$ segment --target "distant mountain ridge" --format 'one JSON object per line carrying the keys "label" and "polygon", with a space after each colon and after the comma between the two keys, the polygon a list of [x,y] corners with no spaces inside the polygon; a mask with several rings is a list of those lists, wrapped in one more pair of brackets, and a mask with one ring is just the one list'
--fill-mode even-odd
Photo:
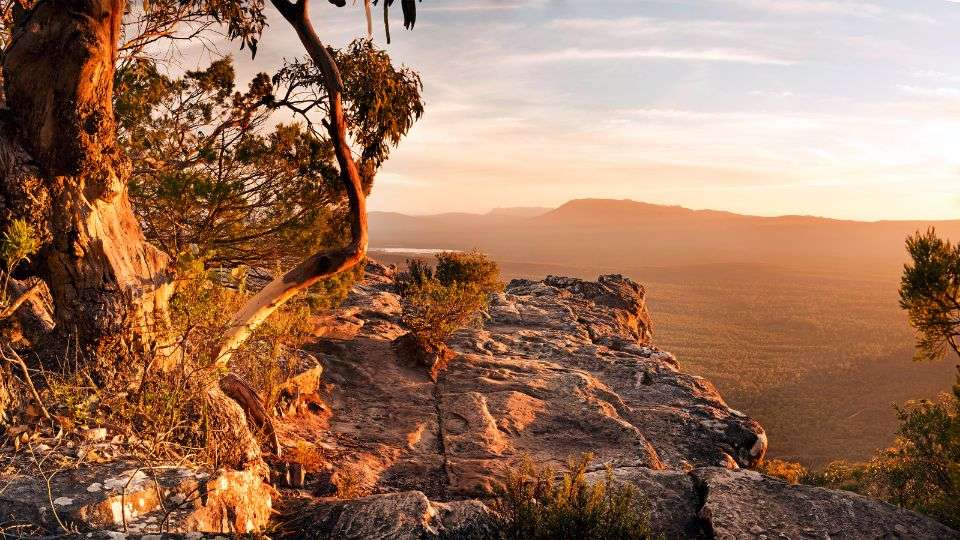
{"label": "distant mountain ridge", "polygon": [[610,268],[628,272],[640,267],[763,263],[805,270],[897,274],[904,259],[904,237],[933,225],[948,237],[960,241],[960,221],[889,221],[863,222],[808,216],[761,217],[716,210],[697,210],[625,200],[579,199],[540,213],[540,209],[499,209],[486,214],[449,213],[430,216],[409,216],[395,213],[371,212],[370,219],[372,246],[399,248],[481,249],[502,260]]}
{"label": "distant mountain ridge", "polygon": [[960,223],[960,218],[953,220],[901,220],[894,219],[872,220],[854,220],[802,214],[787,214],[775,216],[762,216],[715,209],[693,209],[678,205],[670,205],[650,203],[628,199],[583,198],[571,200],[557,207],[497,207],[485,213],[463,212],[455,212],[432,214],[405,214],[400,212],[380,211],[369,212],[373,216],[401,216],[416,219],[448,219],[458,217],[471,218],[484,217],[540,218],[553,220],[583,216],[597,217],[624,216],[688,217],[775,220],[790,222],[859,223],[869,224],[892,223],[932,223],[955,224]]}

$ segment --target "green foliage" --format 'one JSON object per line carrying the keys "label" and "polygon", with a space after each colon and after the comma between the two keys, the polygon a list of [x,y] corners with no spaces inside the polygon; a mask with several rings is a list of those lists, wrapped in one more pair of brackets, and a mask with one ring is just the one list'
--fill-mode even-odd
{"label": "green foliage", "polygon": [[33,228],[26,221],[19,219],[13,219],[0,239],[0,260],[4,263],[7,273],[11,272],[17,264],[28,259],[39,250],[39,242]]}
{"label": "green foliage", "polygon": [[897,408],[900,424],[894,444],[889,448],[877,453],[869,462],[861,463],[834,462],[821,473],[808,476],[805,482],[817,485],[857,492],[926,514],[954,528],[960,527],[960,376],[950,395],[942,395],[937,401],[921,400]]}
{"label": "green foliage", "polygon": [[313,311],[331,309],[340,306],[346,299],[353,287],[363,279],[366,265],[366,261],[361,261],[351,269],[337,274],[310,287],[305,295],[305,301]]}
{"label": "green foliage", "polygon": [[802,464],[775,459],[764,460],[756,466],[756,470],[764,474],[783,480],[792,484],[806,483],[809,477],[809,472]]}
{"label": "green foliage", "polygon": [[[115,109],[120,129],[120,141],[136,165],[130,183],[130,195],[148,238],[175,258],[193,249],[210,264],[228,267],[251,265],[268,268],[287,265],[324,246],[339,244],[346,235],[342,224],[347,208],[332,145],[324,131],[313,129],[312,113],[325,111],[326,96],[305,64],[297,72],[288,66],[272,79],[260,73],[243,92],[235,90],[233,62],[227,57],[175,80],[167,77],[149,60],[135,61],[118,73]],[[422,113],[419,77],[409,69],[395,70],[386,54],[366,42],[357,42],[336,57],[350,67],[343,99],[360,124],[352,133],[367,158],[364,170],[368,187],[378,166]],[[269,129],[273,115],[280,107],[292,110],[308,121],[307,125],[280,123]],[[371,73],[352,73],[367,68]]]}
{"label": "green foliage", "polygon": [[[371,40],[355,40],[345,48],[335,52],[335,58],[344,84],[343,93],[348,133],[357,149],[358,165],[368,190],[375,172],[389,156],[391,147],[396,146],[424,113],[424,104],[421,97],[422,83],[418,73],[406,67],[396,68],[387,53],[376,48]],[[284,90],[276,92],[273,107],[285,107],[301,117],[311,127],[317,125],[311,113],[327,110],[327,97],[322,74],[308,57],[286,63],[272,78],[273,84]]]}
{"label": "green foliage", "polygon": [[488,305],[490,295],[503,289],[498,265],[484,254],[477,252],[455,253],[438,253],[436,270],[425,263],[416,259],[408,261],[408,269],[396,277],[396,289],[402,300],[402,321],[414,334],[427,343],[439,346],[454,332],[480,322],[480,315]]}
{"label": "green foliage", "polygon": [[469,252],[443,252],[436,255],[437,261],[435,274],[438,281],[446,287],[455,283],[468,284],[473,284],[483,291],[489,294],[503,290],[504,286],[501,280],[500,271],[498,264],[480,251],[471,251]]}
{"label": "green foliage", "polygon": [[956,246],[938,236],[933,227],[924,233],[919,233],[907,239],[907,249],[913,261],[905,266],[900,288],[901,306],[908,312],[911,325],[917,330],[918,359],[942,359],[948,347],[960,355],[960,246]]}
{"label": "green foliage", "polygon": [[538,468],[527,459],[518,470],[508,470],[504,484],[497,492],[492,507],[499,517],[498,527],[501,538],[523,540],[581,539],[585,540],[632,539],[651,538],[649,527],[649,504],[636,488],[631,485],[615,481],[611,469],[607,469],[604,479],[594,483],[588,482],[586,469],[592,458],[587,454],[579,460],[571,462],[560,478],[551,468]]}

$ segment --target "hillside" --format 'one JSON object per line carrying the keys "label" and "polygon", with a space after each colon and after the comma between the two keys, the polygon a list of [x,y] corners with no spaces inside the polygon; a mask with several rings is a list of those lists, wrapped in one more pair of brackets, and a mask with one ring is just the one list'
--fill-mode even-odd
{"label": "hillside", "polygon": [[[897,422],[891,404],[919,397],[932,397],[950,385],[953,365],[912,363],[913,337],[898,304],[897,290],[905,236],[932,223],[911,221],[855,222],[801,216],[761,217],[644,204],[630,201],[576,200],[537,217],[447,216],[415,217],[374,213],[370,217],[372,246],[460,249],[479,248],[497,257],[508,277],[541,278],[549,274],[593,278],[602,273],[624,273],[646,285],[655,322],[655,342],[676,353],[684,367],[712,379],[733,405],[757,417],[771,434],[771,454],[819,467],[837,458],[862,459],[890,441]],[[960,221],[934,223],[947,236],[960,239]],[[377,258],[399,264],[410,255],[377,253]]]}

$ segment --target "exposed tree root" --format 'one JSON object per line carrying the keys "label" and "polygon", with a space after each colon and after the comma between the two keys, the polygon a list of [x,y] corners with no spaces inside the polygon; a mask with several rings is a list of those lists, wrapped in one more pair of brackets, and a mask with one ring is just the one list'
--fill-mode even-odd
{"label": "exposed tree root", "polygon": [[275,427],[266,408],[254,389],[236,374],[229,373],[219,380],[220,389],[231,399],[238,403],[245,413],[247,421],[259,432],[263,433],[269,440],[273,452],[277,457],[281,457],[281,448]]}

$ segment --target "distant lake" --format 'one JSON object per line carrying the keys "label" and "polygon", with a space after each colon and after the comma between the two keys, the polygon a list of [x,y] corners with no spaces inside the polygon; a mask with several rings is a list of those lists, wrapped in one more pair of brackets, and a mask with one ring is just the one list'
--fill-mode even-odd
{"label": "distant lake", "polygon": [[447,251],[461,251],[457,249],[425,248],[371,248],[367,251],[378,251],[381,253],[396,253],[412,255],[433,255]]}
{"label": "distant lake", "polygon": [[403,248],[405,247],[387,248],[379,247],[377,248],[369,248],[369,251],[374,252],[379,252],[391,254],[420,254],[431,255],[444,252],[460,251],[459,250],[434,248]]}

